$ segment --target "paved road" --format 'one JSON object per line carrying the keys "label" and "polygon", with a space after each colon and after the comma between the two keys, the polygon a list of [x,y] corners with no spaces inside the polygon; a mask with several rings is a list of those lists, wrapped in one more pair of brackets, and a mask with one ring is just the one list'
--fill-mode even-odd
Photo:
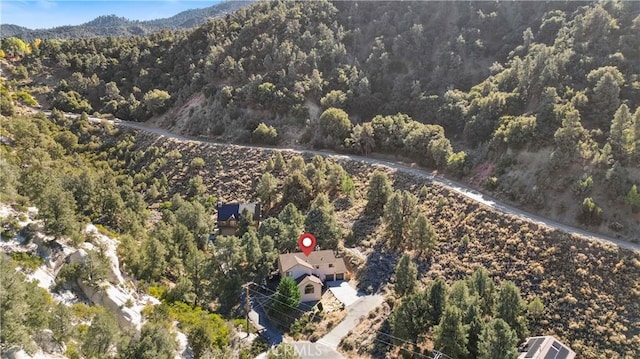
{"label": "paved road", "polygon": [[[412,174],[456,192],[468,198],[493,208],[504,213],[514,215],[523,219],[541,224],[560,231],[581,236],[588,239],[614,245],[623,248],[635,251],[640,251],[640,244],[633,243],[592,232],[536,215],[510,205],[491,196],[480,192],[459,182],[434,174],[422,169],[395,162],[353,155],[343,155],[330,151],[323,151],[289,148],[277,148],[258,146],[227,144],[199,138],[175,134],[163,129],[151,126],[144,123],[116,120],[111,122],[118,126],[136,129],[162,136],[188,142],[201,143],[208,143],[240,149],[245,148],[261,149],[271,151],[285,151],[299,153],[317,154],[334,158],[338,160],[347,161],[354,160],[369,164],[385,166],[400,171]],[[91,118],[92,121],[106,121],[96,118]]]}
{"label": "paved road", "polygon": [[364,317],[370,312],[382,304],[384,299],[382,295],[371,295],[360,298],[359,300],[347,307],[347,315],[343,321],[317,342],[333,349],[337,349],[342,338],[347,335],[349,331],[353,329],[360,321]]}

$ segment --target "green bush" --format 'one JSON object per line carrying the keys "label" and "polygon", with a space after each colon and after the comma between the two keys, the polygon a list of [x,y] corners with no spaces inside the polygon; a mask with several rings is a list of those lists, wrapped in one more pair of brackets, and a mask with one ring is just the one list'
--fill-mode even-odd
{"label": "green bush", "polygon": [[199,169],[204,167],[205,165],[205,160],[200,157],[197,157],[193,158],[190,164],[191,167],[195,169]]}
{"label": "green bush", "polygon": [[277,144],[278,140],[278,134],[276,129],[261,122],[255,129],[252,133],[251,139],[252,143],[264,144],[273,145]]}
{"label": "green bush", "polygon": [[52,102],[52,106],[63,111],[70,112],[78,113],[85,112],[90,113],[92,112],[92,108],[88,101],[81,95],[75,91],[60,91],[54,95]]}
{"label": "green bush", "polygon": [[591,197],[586,197],[583,201],[580,212],[578,218],[582,223],[589,225],[598,225],[602,222],[603,216],[603,212],[601,208],[597,205]]}
{"label": "green bush", "polygon": [[14,93],[13,92],[12,98],[24,104],[30,106],[38,106],[38,103],[28,92],[24,91],[18,91]]}

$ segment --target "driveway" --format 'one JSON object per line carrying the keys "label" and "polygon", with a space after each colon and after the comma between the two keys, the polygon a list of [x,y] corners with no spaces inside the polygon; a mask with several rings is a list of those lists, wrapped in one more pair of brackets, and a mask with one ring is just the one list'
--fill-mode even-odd
{"label": "driveway", "polygon": [[352,304],[356,302],[361,296],[348,282],[344,281],[332,281],[327,283],[329,289],[334,296],[347,307]]}
{"label": "driveway", "polygon": [[349,331],[353,329],[368,313],[382,304],[384,299],[382,295],[367,295],[359,298],[358,300],[347,307],[347,315],[343,321],[318,341],[318,343],[325,345],[330,348],[337,350],[339,344],[342,338],[347,335]]}

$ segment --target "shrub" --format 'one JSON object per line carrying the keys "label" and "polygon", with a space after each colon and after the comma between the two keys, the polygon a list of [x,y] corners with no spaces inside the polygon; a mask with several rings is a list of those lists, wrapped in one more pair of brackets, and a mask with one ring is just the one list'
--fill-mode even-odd
{"label": "shrub", "polygon": [[75,91],[60,91],[55,94],[52,102],[52,106],[63,111],[70,112],[74,112],[78,113],[85,112],[89,113],[92,112],[92,107],[84,97]]}
{"label": "shrub", "polygon": [[28,92],[24,91],[16,91],[12,96],[14,99],[26,105],[33,106],[38,106],[38,103]]}
{"label": "shrub", "polygon": [[261,122],[255,129],[252,133],[251,139],[252,143],[256,143],[263,144],[273,145],[277,144],[278,140],[278,134],[276,129]]}
{"label": "shrub", "polygon": [[631,208],[634,213],[640,211],[640,195],[638,192],[637,186],[634,184],[631,188],[626,197],[625,196],[625,201]]}
{"label": "shrub", "polygon": [[580,212],[578,218],[582,223],[589,225],[599,225],[602,221],[603,217],[603,213],[602,209],[598,206],[596,204],[591,197],[586,197],[583,201]]}
{"label": "shrub", "polygon": [[197,157],[193,158],[190,164],[191,167],[195,169],[199,169],[204,167],[205,165],[205,160],[200,157]]}

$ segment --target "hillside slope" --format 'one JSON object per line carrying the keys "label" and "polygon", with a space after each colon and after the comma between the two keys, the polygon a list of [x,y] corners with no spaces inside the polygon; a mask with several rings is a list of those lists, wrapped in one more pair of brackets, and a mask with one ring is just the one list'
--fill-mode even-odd
{"label": "hillside slope", "polygon": [[46,29],[31,29],[11,24],[0,24],[0,33],[2,38],[17,37],[29,42],[38,39],[60,39],[83,38],[107,36],[135,36],[144,35],[164,29],[189,29],[205,23],[208,19],[228,14],[240,8],[251,4],[252,0],[230,0],[206,8],[186,10],[168,18],[140,21],[135,21],[113,15],[104,15],[81,25],[69,25]]}
{"label": "hillside slope", "polygon": [[28,56],[20,61],[38,83],[47,83],[49,74],[67,79],[40,101],[68,111],[98,111],[129,120],[152,121],[172,131],[245,143],[296,144],[364,154],[375,152],[389,153],[462,178],[471,184],[552,218],[633,241],[640,230],[640,197],[637,193],[640,158],[640,81],[640,44],[636,35],[640,28],[640,4],[636,2],[497,2],[370,2],[311,2],[260,2],[190,31],[158,33],[145,38],[74,40],[53,44],[43,41],[39,56]]}

